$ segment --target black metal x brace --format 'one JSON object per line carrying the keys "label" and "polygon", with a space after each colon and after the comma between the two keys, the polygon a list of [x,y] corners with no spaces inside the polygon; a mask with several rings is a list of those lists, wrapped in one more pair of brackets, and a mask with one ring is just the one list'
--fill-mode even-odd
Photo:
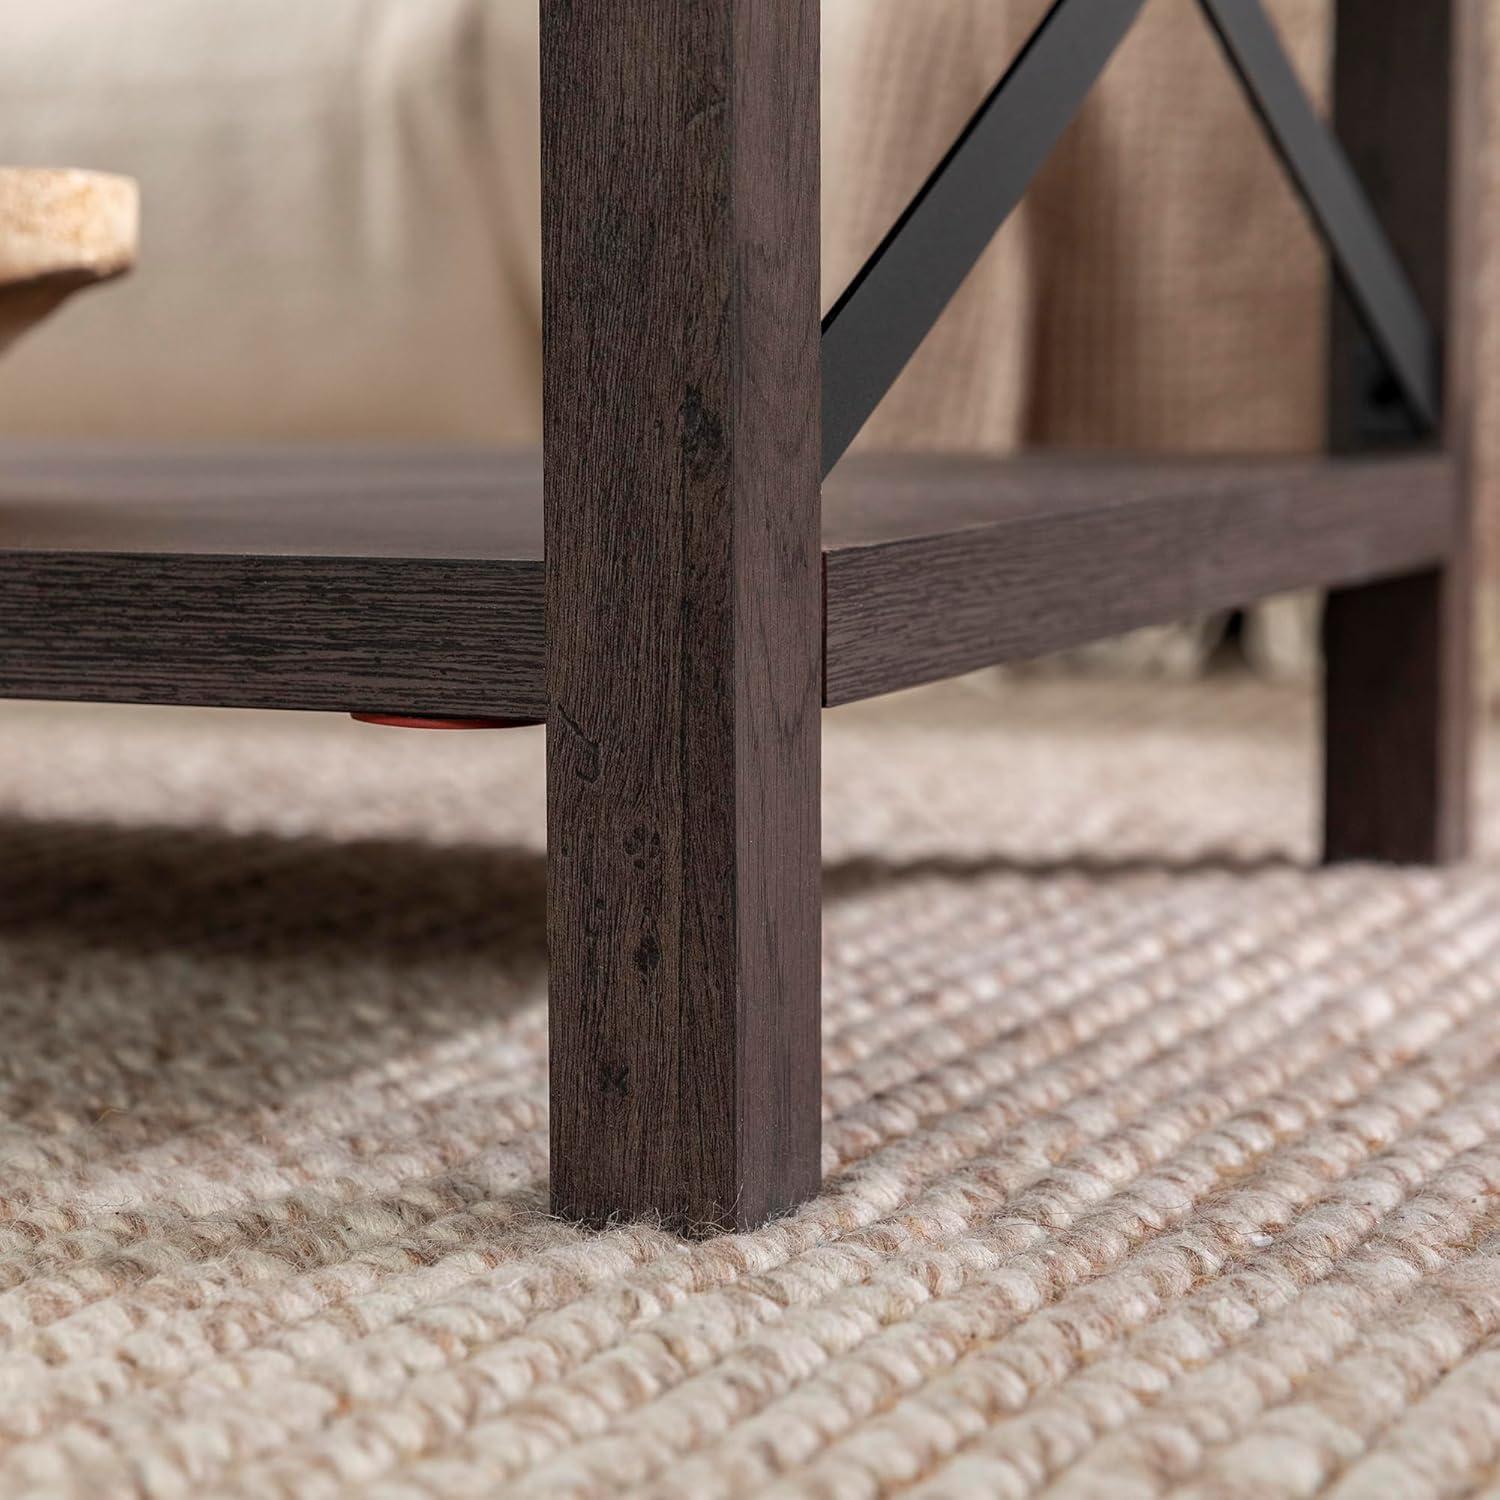
{"label": "black metal x brace", "polygon": [[[843,455],[1027,189],[1144,6],[1145,0],[1056,0],[1026,45],[823,322],[823,468],[825,475]],[[1440,355],[1437,337],[1341,147],[1317,114],[1300,84],[1260,0],[1199,0],[1313,219],[1347,291],[1420,430],[1435,430],[1440,420]]]}

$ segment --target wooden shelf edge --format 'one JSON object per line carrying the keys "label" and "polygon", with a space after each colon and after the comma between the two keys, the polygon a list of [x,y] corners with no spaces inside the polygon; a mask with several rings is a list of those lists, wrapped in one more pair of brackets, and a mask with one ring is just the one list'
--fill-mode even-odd
{"label": "wooden shelf edge", "polygon": [[0,697],[152,704],[406,714],[430,717],[535,719],[545,716],[543,580],[538,566],[491,561],[315,557],[246,557],[0,551]]}
{"label": "wooden shelf edge", "polygon": [[1159,483],[1141,488],[1139,470],[1122,471],[1123,500],[1104,484],[1096,501],[1079,498],[1052,511],[1022,506],[1001,519],[834,547],[825,553],[825,705],[833,706],[1006,662],[1031,659],[1138,628],[1230,610],[1276,593],[1370,581],[1416,571],[1442,560],[1457,543],[1458,485],[1453,464],[1440,454],[1365,460],[1317,460],[1203,468],[1204,484],[1181,484],[1180,472],[1166,467]]}
{"label": "wooden shelf edge", "polygon": [[[457,717],[534,717],[544,713],[545,578],[540,545],[540,470],[533,456],[410,452],[226,454],[79,460],[29,449],[9,468],[0,444],[0,696],[347,710]],[[1417,571],[1445,557],[1455,545],[1457,481],[1452,463],[1438,454],[1351,459],[889,458],[852,459],[824,489],[824,701],[831,706],[1004,662],[1035,657],[1135,628],[1222,611],[1283,590],[1357,583]]]}

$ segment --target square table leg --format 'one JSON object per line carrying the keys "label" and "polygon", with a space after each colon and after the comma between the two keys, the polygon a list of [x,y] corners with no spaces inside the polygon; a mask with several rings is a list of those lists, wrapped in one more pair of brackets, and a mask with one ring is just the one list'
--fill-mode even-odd
{"label": "square table leg", "polygon": [[819,18],[816,0],[543,0],[544,416],[549,723],[548,766],[552,1200],[558,1214],[594,1221],[648,1214],[689,1230],[751,1226],[815,1192],[819,1178],[819,723],[822,632],[819,517]]}
{"label": "square table leg", "polygon": [[[1465,303],[1475,285],[1477,150],[1481,135],[1484,0],[1338,0],[1334,116],[1340,138],[1401,256],[1434,327],[1443,330],[1446,377],[1443,442],[1455,458],[1464,493],[1448,556],[1428,571],[1331,593],[1325,621],[1325,851],[1327,859],[1439,863],[1462,857],[1468,847],[1471,791],[1470,751],[1475,725],[1472,479],[1475,315]],[[1367,450],[1406,441],[1403,416],[1345,299],[1334,307],[1330,356],[1330,438],[1336,452]]]}

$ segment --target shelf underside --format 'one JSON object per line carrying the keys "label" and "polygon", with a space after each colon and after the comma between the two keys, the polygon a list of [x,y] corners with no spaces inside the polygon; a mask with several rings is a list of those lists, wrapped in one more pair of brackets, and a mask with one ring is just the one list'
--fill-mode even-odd
{"label": "shelf underside", "polygon": [[[347,448],[214,451],[0,445],[0,696],[513,717],[545,714],[541,483],[536,457],[458,450]],[[1429,568],[1455,546],[1457,486],[1450,462],[1434,454],[1370,460],[1158,459],[1052,455],[1009,459],[920,456],[850,458],[824,486],[825,701],[838,704],[1006,660],[1030,658],[1132,628],[1234,607],[1285,589],[1361,582]]]}

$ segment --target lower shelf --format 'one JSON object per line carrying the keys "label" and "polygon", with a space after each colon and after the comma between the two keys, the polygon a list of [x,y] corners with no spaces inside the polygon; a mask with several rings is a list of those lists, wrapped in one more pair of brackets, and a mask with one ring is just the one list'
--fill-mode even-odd
{"label": "lower shelf", "polygon": [[[457,450],[344,448],[210,451],[0,445],[0,696],[508,718],[545,714],[541,470],[536,456]],[[1436,564],[1459,542],[1456,474],[1439,454],[1367,460],[1153,459],[1053,455],[1010,459],[904,456],[851,458],[829,480],[824,493],[826,703],[838,704],[1003,661],[1033,657],[1127,629],[1232,607],[1281,590],[1392,577]]]}

